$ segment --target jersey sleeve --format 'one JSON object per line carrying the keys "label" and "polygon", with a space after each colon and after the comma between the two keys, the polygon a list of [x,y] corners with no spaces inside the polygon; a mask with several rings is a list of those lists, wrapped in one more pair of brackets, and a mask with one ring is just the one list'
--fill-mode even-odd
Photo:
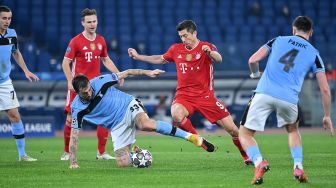
{"label": "jersey sleeve", "polygon": [[108,55],[107,49],[107,45],[105,40],[102,36],[102,52],[100,56],[103,57],[107,57]]}
{"label": "jersey sleeve", "polygon": [[216,46],[214,44],[210,43],[209,42],[209,46],[212,52],[213,51],[217,51],[218,53],[218,50]]}
{"label": "jersey sleeve", "polygon": [[167,52],[162,55],[162,56],[166,61],[170,62],[174,62],[174,55],[175,45],[172,45],[168,50]]}
{"label": "jersey sleeve", "polygon": [[108,82],[113,82],[117,83],[119,79],[118,80],[118,76],[114,73],[110,73],[112,74],[107,74],[99,76],[95,78],[90,81],[91,86],[95,89],[93,90],[99,91],[104,84]]}
{"label": "jersey sleeve", "polygon": [[66,50],[64,57],[72,60],[75,58],[76,52],[76,40],[72,39],[69,44]]}
{"label": "jersey sleeve", "polygon": [[318,53],[315,58],[314,63],[312,69],[315,74],[319,72],[325,72],[325,69],[324,64],[322,60],[322,59]]}
{"label": "jersey sleeve", "polygon": [[17,51],[18,49],[18,43],[17,34],[15,30],[13,30],[14,37],[16,38],[15,43],[13,44],[11,52],[13,53]]}
{"label": "jersey sleeve", "polygon": [[268,51],[271,51],[273,43],[275,42],[276,38],[274,38],[270,40],[265,44],[262,46],[268,49]]}

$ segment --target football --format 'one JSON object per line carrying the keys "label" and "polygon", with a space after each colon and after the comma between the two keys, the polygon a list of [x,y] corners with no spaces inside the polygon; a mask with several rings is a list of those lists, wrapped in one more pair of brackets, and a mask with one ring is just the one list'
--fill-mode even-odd
{"label": "football", "polygon": [[132,159],[132,163],[134,167],[139,168],[146,168],[150,167],[153,161],[152,154],[147,150],[139,150],[141,151],[134,152],[131,157]]}

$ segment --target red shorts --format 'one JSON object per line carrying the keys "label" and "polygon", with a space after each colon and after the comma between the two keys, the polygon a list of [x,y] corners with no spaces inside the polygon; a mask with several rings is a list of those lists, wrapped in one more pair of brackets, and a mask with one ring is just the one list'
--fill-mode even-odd
{"label": "red shorts", "polygon": [[181,104],[186,108],[189,113],[189,117],[196,111],[201,113],[204,117],[214,124],[217,121],[230,115],[229,111],[226,108],[223,102],[219,101],[218,99],[213,96],[205,97],[192,98],[183,96],[178,96],[177,94],[174,98],[173,104],[177,103]]}
{"label": "red shorts", "polygon": [[71,107],[70,107],[72,102],[76,96],[76,93],[73,91],[68,90],[67,93],[66,104],[64,109],[64,113],[67,114],[71,113]]}

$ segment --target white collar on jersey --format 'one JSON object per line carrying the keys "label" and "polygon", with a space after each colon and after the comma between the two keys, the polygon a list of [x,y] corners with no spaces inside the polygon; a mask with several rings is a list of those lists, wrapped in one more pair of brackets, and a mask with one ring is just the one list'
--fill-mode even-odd
{"label": "white collar on jersey", "polygon": [[95,41],[97,35],[96,34],[95,32],[94,37],[93,39],[90,39],[86,36],[84,31],[83,30],[82,34],[87,40],[91,41]]}

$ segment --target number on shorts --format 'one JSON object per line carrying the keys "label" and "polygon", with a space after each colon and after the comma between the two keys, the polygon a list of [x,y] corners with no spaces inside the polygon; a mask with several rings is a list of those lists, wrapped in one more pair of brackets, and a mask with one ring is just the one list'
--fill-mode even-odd
{"label": "number on shorts", "polygon": [[12,100],[14,100],[15,96],[15,92],[14,91],[10,91],[10,92],[12,96]]}
{"label": "number on shorts", "polygon": [[141,107],[145,112],[145,109],[143,105],[139,99],[134,99],[136,100],[138,104],[134,104],[131,108],[130,106],[130,111],[133,112],[136,110],[137,110],[138,112]]}
{"label": "number on shorts", "polygon": [[279,59],[279,62],[285,64],[285,66],[283,70],[288,73],[290,69],[290,68],[294,66],[294,61],[299,51],[297,49],[293,49],[289,51],[285,54]]}
{"label": "number on shorts", "polygon": [[223,110],[224,109],[226,108],[224,106],[221,102],[217,101],[216,104],[219,108]]}
{"label": "number on shorts", "polygon": [[139,110],[139,106],[136,104],[135,104],[131,107],[130,108],[131,112],[135,112],[133,111],[136,110],[138,111]]}

